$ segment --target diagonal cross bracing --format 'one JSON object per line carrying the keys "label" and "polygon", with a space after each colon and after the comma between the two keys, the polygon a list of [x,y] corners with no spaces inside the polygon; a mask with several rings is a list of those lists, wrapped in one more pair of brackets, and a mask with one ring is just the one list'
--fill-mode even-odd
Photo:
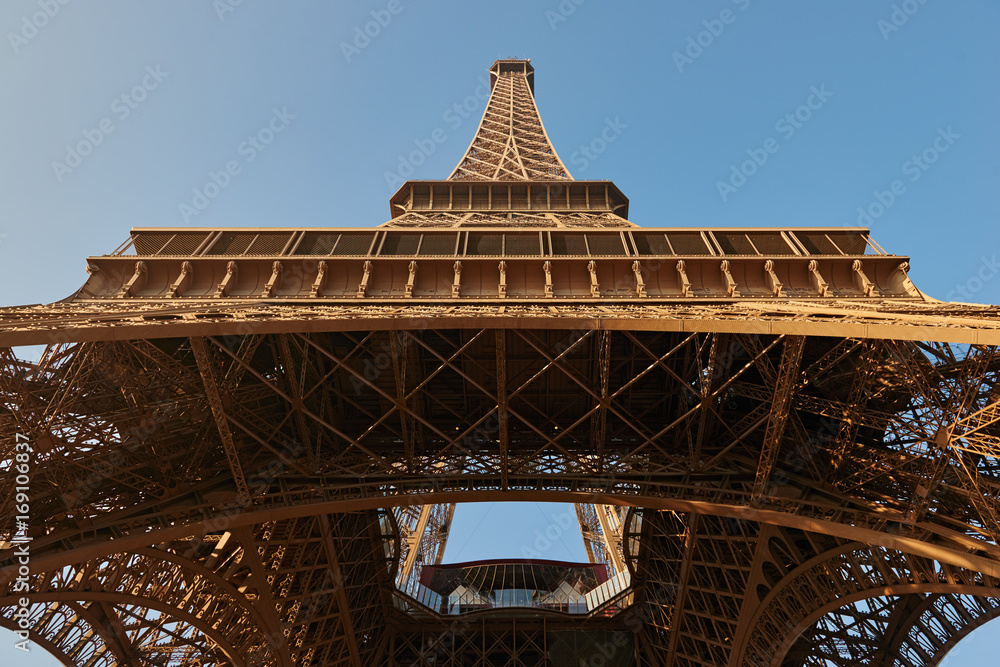
{"label": "diagonal cross bracing", "polygon": [[[635,667],[784,664],[936,664],[951,645],[1000,611],[1000,350],[1000,308],[930,301],[908,279],[908,258],[884,252],[862,228],[650,228],[628,222],[628,199],[609,181],[574,181],[549,140],[534,101],[534,70],[526,60],[495,62],[489,101],[469,148],[448,181],[408,181],[390,200],[392,220],[377,228],[136,229],[120,250],[88,260],[90,278],[76,295],[55,305],[0,309],[0,346],[59,340],[36,366],[0,347],[0,460],[13,460],[25,436],[33,444],[31,626],[37,640],[66,662],[98,667],[115,663],[275,665],[543,665],[555,655],[589,665],[626,637],[620,658]],[[441,614],[417,598],[423,565],[441,563],[456,502],[514,500],[575,503],[589,560],[632,582],[586,614]],[[0,624],[8,625],[18,604],[15,481],[0,490]]]}
{"label": "diagonal cross bracing", "polygon": [[529,77],[533,77],[533,69],[527,61],[506,62],[498,61],[491,70],[491,93],[482,120],[468,149],[448,180],[522,180],[529,181],[572,180],[571,176],[550,142],[537,109]]}

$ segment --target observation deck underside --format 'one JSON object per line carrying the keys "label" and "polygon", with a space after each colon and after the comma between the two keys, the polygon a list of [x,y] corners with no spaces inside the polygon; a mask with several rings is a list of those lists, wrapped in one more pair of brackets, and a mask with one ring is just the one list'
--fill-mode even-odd
{"label": "observation deck underside", "polygon": [[[628,200],[610,181],[574,181],[551,145],[534,102],[534,68],[525,60],[501,60],[491,67],[491,98],[473,141],[448,180],[407,182],[390,200],[391,220],[376,228],[139,228],[113,253],[89,258],[86,284],[63,302],[0,309],[0,458],[10,464],[31,450],[31,519],[22,521],[16,476],[4,477],[0,499],[0,624],[16,630],[21,607],[31,639],[68,664],[437,666],[657,666],[936,665],[956,642],[1000,612],[1000,308],[930,300],[908,278],[908,258],[885,253],[862,228],[645,228],[628,222]],[[468,568],[461,581],[436,582],[456,502],[547,501],[574,503],[589,563],[561,569],[558,583],[524,564],[516,572]],[[38,364],[17,359],[13,346],[48,344]],[[19,570],[18,550],[30,541],[31,571]]]}

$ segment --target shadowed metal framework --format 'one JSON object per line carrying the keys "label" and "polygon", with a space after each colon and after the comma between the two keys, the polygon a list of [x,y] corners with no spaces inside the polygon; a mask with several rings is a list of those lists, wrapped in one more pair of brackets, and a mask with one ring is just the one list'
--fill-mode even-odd
{"label": "shadowed metal framework", "polygon": [[[863,229],[775,228],[688,229],[639,227],[627,221],[627,199],[608,181],[573,181],[547,139],[534,102],[533,69],[527,60],[494,63],[490,101],[474,140],[449,180],[408,182],[390,199],[391,221],[368,229],[136,229],[116,252],[88,259],[88,281],[75,295],[57,304],[0,309],[0,453],[7,471],[25,440],[32,450],[31,520],[20,524],[15,476],[4,476],[0,516],[0,623],[11,628],[27,587],[30,638],[71,665],[642,665],[935,665],[962,637],[1000,613],[1000,308],[930,300],[907,278],[908,258],[885,253]],[[588,558],[629,584],[583,614],[515,607],[452,615],[422,604],[412,585],[424,565],[440,565],[456,502],[505,501],[574,502]],[[30,536],[31,572],[20,582],[15,545]],[[12,346],[48,343],[38,364],[17,360]]]}

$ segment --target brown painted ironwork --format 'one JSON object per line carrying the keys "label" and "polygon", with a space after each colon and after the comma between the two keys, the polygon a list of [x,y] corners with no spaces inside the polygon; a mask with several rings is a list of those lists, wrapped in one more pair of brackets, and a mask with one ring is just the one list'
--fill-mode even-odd
{"label": "brown painted ironwork", "polygon": [[[494,63],[491,97],[474,140],[448,181],[409,181],[390,199],[391,219],[379,228],[138,228],[111,254],[88,258],[88,280],[76,294],[56,304],[0,308],[0,451],[7,470],[22,439],[32,446],[31,518],[19,527],[15,475],[4,475],[0,509],[0,624],[13,629],[21,588],[13,536],[27,529],[33,555],[26,580],[31,638],[69,665],[400,665],[936,665],[957,641],[1000,613],[1000,307],[935,302],[909,281],[909,258],[886,253],[864,229],[776,228],[681,229],[640,227],[627,220],[628,200],[610,181],[573,181],[545,133],[534,100],[533,69],[526,60]],[[427,606],[418,582],[422,566],[441,564],[456,502],[543,501],[573,503],[589,561],[606,565],[614,583],[575,615],[539,608],[450,615]],[[19,361],[11,347],[47,343],[39,363]]]}

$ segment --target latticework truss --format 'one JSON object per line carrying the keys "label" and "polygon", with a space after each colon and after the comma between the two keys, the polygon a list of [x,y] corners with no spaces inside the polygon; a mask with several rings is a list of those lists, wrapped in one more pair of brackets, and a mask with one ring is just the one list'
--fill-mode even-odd
{"label": "latticework truss", "polygon": [[466,153],[449,178],[455,180],[503,181],[510,180],[540,181],[572,178],[559,158],[546,133],[534,100],[534,71],[529,62],[521,60],[496,61],[491,70],[491,93],[482,121]]}
{"label": "latticework truss", "polygon": [[[936,665],[959,640],[1000,613],[1000,308],[933,302],[909,282],[906,258],[884,253],[863,230],[776,229],[683,230],[639,228],[626,221],[627,200],[609,183],[569,181],[552,152],[537,147],[529,64],[500,61],[489,108],[460,180],[409,183],[392,199],[393,222],[375,230],[140,229],[114,254],[89,259],[90,278],[78,293],[58,304],[0,309],[0,460],[6,472],[30,450],[29,516],[13,473],[0,481],[0,624],[16,630],[20,614],[32,640],[70,665],[176,665],[621,666]],[[574,503],[589,560],[605,565],[618,586],[580,612],[509,608],[450,614],[429,606],[418,585],[422,566],[441,563],[457,502],[546,501]],[[17,360],[12,346],[48,344],[38,364]],[[30,542],[31,567],[22,573],[17,551]]]}
{"label": "latticework truss", "polygon": [[513,227],[547,229],[580,227],[585,228],[631,228],[636,226],[626,220],[610,212],[546,212],[530,213],[525,211],[513,212],[503,215],[478,212],[420,212],[411,210],[384,224],[385,227],[451,228],[462,227],[487,228],[508,228]]}

